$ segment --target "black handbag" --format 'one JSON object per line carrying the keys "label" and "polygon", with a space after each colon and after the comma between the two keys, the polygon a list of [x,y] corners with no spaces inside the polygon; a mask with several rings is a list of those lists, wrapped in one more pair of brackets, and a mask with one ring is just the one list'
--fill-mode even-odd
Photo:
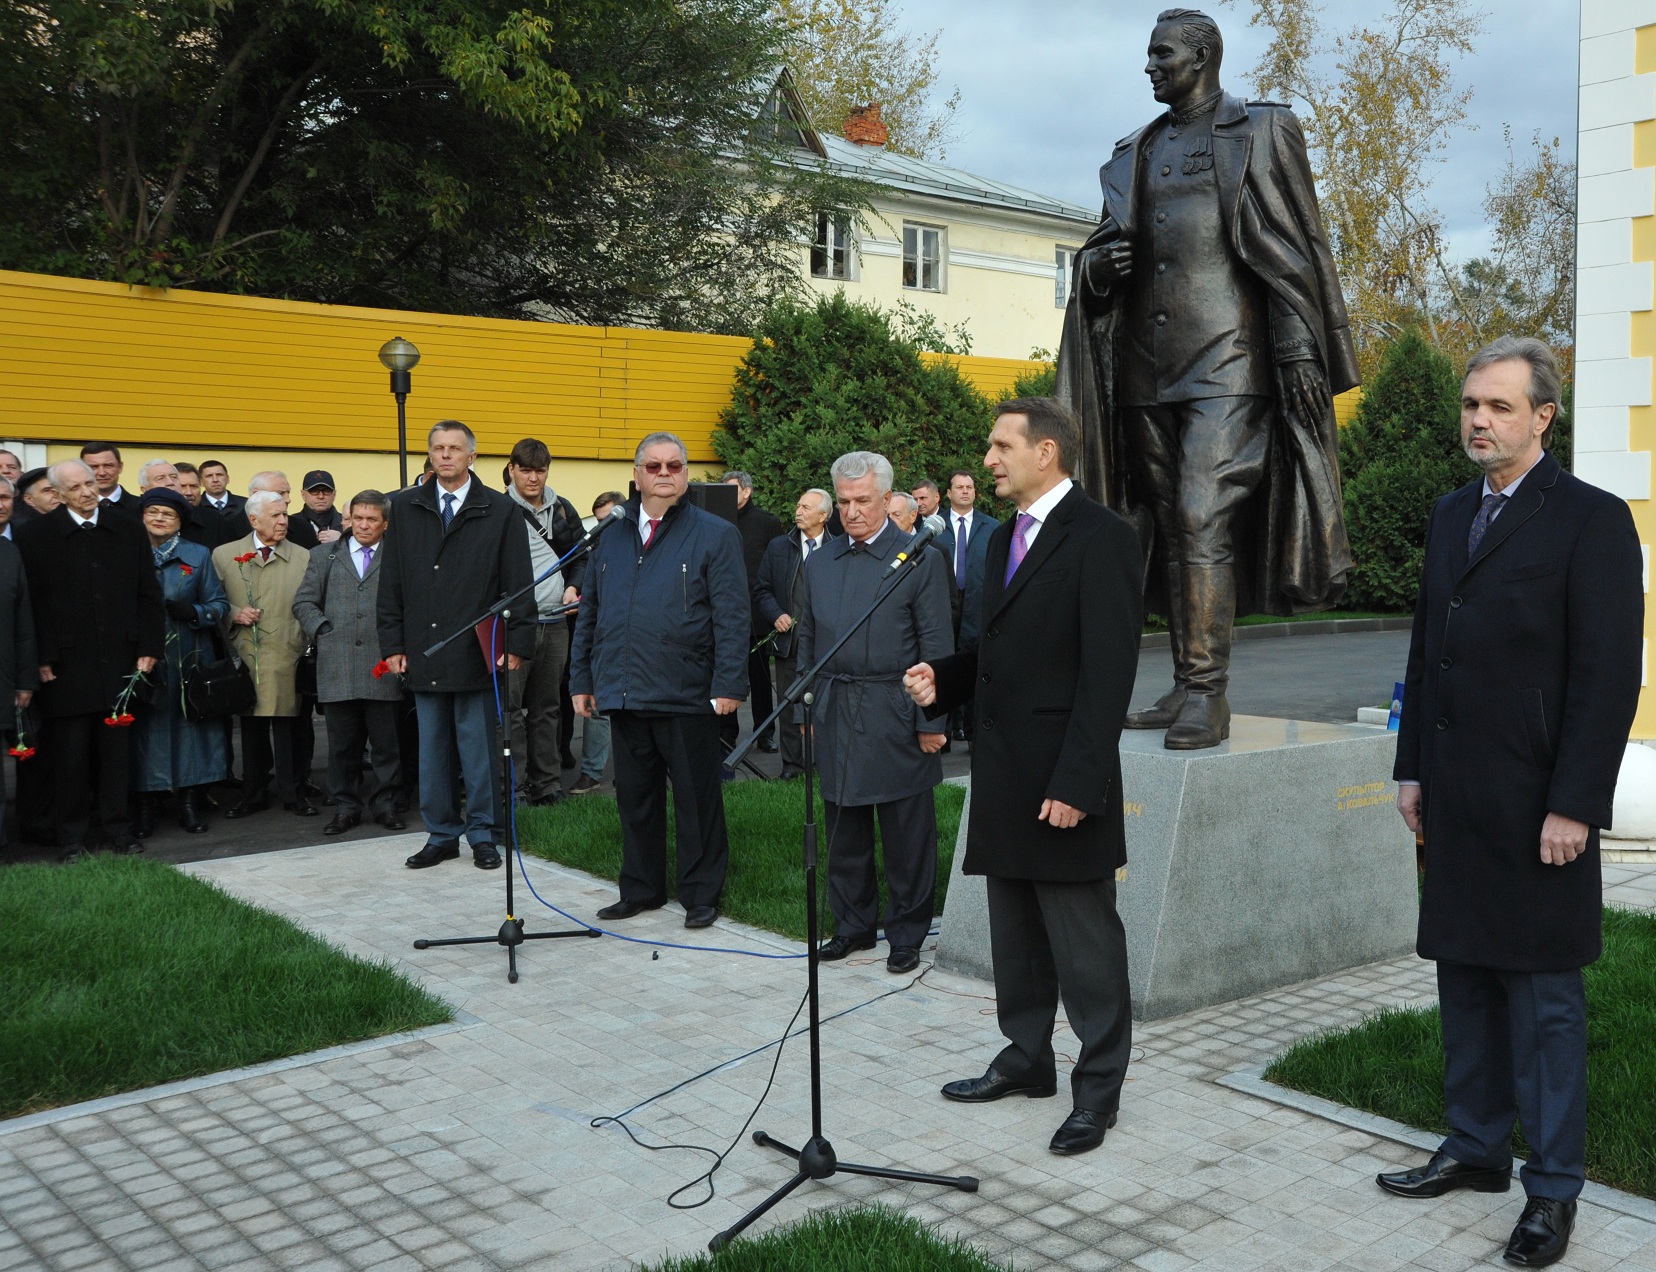
{"label": "black handbag", "polygon": [[[315,698],[318,692],[318,641],[314,636],[306,645],[297,662],[295,675],[297,696]],[[318,608],[323,614],[326,622],[325,607],[332,567],[338,553],[337,549],[327,557]]]}
{"label": "black handbag", "polygon": [[209,629],[218,657],[210,661],[200,661],[199,654],[191,665],[183,669],[183,707],[186,720],[195,723],[246,713],[257,705],[257,688],[252,671],[230,651],[216,623]]}

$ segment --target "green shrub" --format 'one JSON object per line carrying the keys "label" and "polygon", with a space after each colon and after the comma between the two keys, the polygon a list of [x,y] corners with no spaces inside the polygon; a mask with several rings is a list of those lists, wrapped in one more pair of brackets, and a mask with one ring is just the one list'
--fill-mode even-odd
{"label": "green shrub", "polygon": [[898,489],[907,489],[922,476],[940,481],[956,467],[979,473],[992,417],[989,403],[949,360],[922,361],[918,347],[894,333],[891,319],[876,308],[853,303],[838,292],[807,308],[788,302],[770,311],[737,371],[731,397],[714,433],[714,448],[727,467],[752,473],[759,502],[788,521],[803,489],[829,486],[832,461],[850,450],[873,450],[892,461]]}
{"label": "green shrub", "polygon": [[1417,596],[1431,509],[1438,498],[1474,477],[1478,471],[1461,450],[1459,428],[1460,375],[1446,357],[1428,344],[1417,331],[1407,331],[1385,353],[1379,371],[1366,389],[1355,420],[1342,431],[1340,460],[1344,483],[1344,509],[1354,564],[1343,607],[1395,611],[1412,609]]}

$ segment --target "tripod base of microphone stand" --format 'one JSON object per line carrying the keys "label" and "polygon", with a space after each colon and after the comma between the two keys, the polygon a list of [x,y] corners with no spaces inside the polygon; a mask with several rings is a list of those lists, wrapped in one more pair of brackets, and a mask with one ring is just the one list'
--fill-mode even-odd
{"label": "tripod base of microphone stand", "polygon": [[709,1251],[717,1253],[754,1222],[805,1182],[826,1179],[838,1172],[912,1183],[928,1183],[972,1193],[978,1190],[980,1180],[971,1176],[949,1176],[862,1165],[838,1161],[831,1143],[821,1136],[815,1136],[798,1150],[770,1137],[765,1131],[755,1131],[752,1137],[756,1145],[773,1148],[795,1160],[799,1168],[795,1176],[730,1227],[716,1235],[709,1243]]}
{"label": "tripod base of microphone stand", "polygon": [[516,961],[516,947],[526,941],[578,937],[599,937],[601,931],[587,928],[554,932],[525,932],[523,918],[508,918],[502,924],[497,934],[490,936],[415,940],[412,945],[418,950],[446,946],[498,943],[507,949],[509,966],[508,983],[515,984],[518,980]]}

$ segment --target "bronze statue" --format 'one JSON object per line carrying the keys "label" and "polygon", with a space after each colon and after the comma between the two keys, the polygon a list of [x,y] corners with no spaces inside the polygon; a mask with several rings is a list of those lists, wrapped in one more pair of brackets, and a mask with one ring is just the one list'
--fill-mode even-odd
{"label": "bronze statue", "polygon": [[1135,522],[1146,550],[1146,607],[1169,618],[1176,684],[1153,707],[1128,716],[1128,728],[1164,728],[1169,749],[1211,748],[1228,736],[1230,713],[1226,698],[1233,618],[1249,613],[1288,614],[1328,608],[1342,596],[1351,562],[1342,513],[1332,396],[1359,382],[1345,307],[1319,212],[1303,137],[1292,111],[1275,103],[1245,102],[1219,87],[1222,39],[1212,19],[1194,9],[1170,9],[1157,16],[1145,70],[1166,113],[1121,141],[1101,171],[1104,217],[1077,257],[1058,361],[1058,395],[1081,415],[1084,438],[1078,476],[1090,493]]}

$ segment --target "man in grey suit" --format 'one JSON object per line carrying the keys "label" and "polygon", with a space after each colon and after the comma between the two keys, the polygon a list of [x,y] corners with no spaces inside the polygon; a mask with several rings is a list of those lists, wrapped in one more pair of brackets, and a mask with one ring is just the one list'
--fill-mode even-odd
{"label": "man in grey suit", "polygon": [[[395,810],[396,795],[402,783],[397,723],[402,695],[400,681],[381,666],[377,613],[382,541],[389,523],[389,499],[372,488],[355,495],[348,508],[349,536],[313,548],[292,608],[307,640],[317,646],[317,700],[325,705],[329,742],[328,783],[336,814],[322,832],[330,836],[345,833],[360,823],[365,809],[386,829],[400,832],[406,824]],[[360,791],[360,768],[365,742],[370,748],[373,779],[365,801]]]}
{"label": "man in grey suit", "polygon": [[832,961],[875,945],[879,918],[874,856],[874,818],[879,814],[889,898],[885,927],[890,950],[886,968],[895,974],[914,970],[931,921],[935,897],[936,837],[934,790],[943,778],[939,753],[946,740],[945,715],[920,711],[903,690],[903,674],[911,665],[945,657],[954,650],[948,619],[946,567],[939,554],[923,551],[915,562],[896,560],[916,542],[888,518],[893,470],[883,455],[854,451],[836,460],[831,471],[845,535],[823,550],[805,572],[805,599],[798,625],[797,660],[806,668],[836,643],[882,591],[891,595],[840,650],[813,684],[815,744],[825,802],[829,896],[837,933],[820,948],[821,958]]}

